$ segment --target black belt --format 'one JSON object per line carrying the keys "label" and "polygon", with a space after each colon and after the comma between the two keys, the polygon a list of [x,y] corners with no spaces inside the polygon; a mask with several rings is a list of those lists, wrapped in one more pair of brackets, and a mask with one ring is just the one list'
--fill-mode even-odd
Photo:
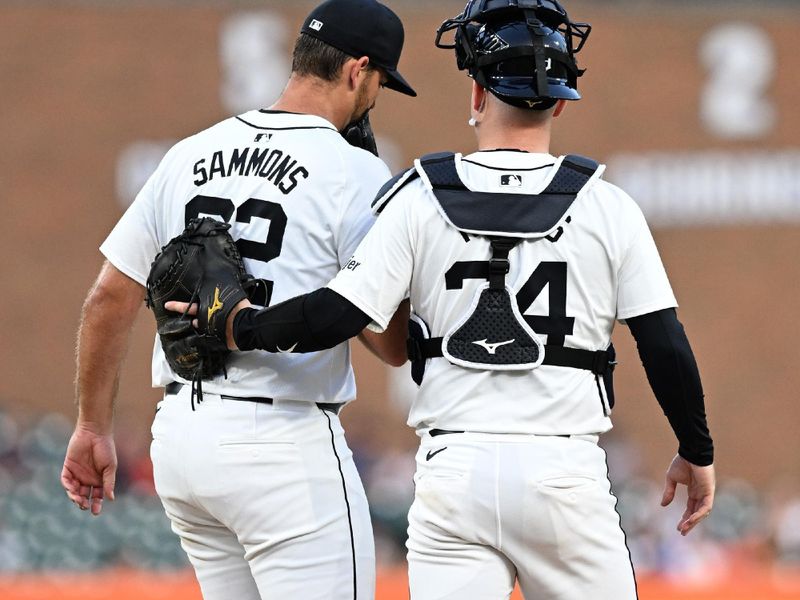
{"label": "black belt", "polygon": [[[613,369],[615,363],[608,351],[594,351],[551,345],[545,345],[545,354],[542,365],[578,368],[590,371],[597,375],[602,375]],[[443,338],[431,338],[423,340],[408,338],[407,343],[407,350],[408,358],[412,361],[443,356],[442,347]]]}
{"label": "black belt", "polygon": [[[435,437],[443,435],[454,434],[458,434],[467,433],[463,430],[447,430],[435,428],[428,432],[431,437]],[[572,436],[568,434],[555,434],[551,437],[561,437],[568,438]]]}
{"label": "black belt", "polygon": [[[275,402],[272,398],[264,397],[240,397],[225,395],[219,395],[222,399],[238,401],[252,402],[271,405]],[[330,412],[334,414],[338,414],[341,408],[342,404],[338,403],[316,403],[316,406],[322,410]],[[165,386],[165,394],[170,395],[177,395],[185,384],[178,382],[171,382]]]}

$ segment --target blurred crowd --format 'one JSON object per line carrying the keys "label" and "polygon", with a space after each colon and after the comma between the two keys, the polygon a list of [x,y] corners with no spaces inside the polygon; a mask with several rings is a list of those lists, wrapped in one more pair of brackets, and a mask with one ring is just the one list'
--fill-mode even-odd
{"label": "blurred crowd", "polygon": [[[184,569],[188,564],[155,493],[149,457],[121,454],[115,503],[106,502],[101,516],[96,518],[76,509],[66,498],[59,482],[60,468],[73,424],[62,415],[48,414],[25,428],[8,415],[0,412],[0,573],[52,570],[67,571],[93,571],[107,567],[123,566],[149,570]],[[667,509],[660,507],[661,483],[640,476],[635,461],[636,452],[611,433],[603,444],[608,454],[614,490],[635,567],[640,575],[655,574],[687,580],[725,578],[744,569],[762,569],[766,566],[800,570],[800,489],[788,484],[777,484],[761,490],[744,481],[720,481],[713,514],[686,539],[674,531],[686,501],[680,497]],[[414,454],[396,451],[377,454],[353,448],[372,508],[379,566],[394,566],[404,561],[407,511],[413,497]]]}

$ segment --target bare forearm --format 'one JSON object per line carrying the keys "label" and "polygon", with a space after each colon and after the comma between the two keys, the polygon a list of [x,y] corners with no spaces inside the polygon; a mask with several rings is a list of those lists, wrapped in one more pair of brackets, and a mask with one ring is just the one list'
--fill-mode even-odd
{"label": "bare forearm", "polygon": [[132,328],[144,296],[144,288],[106,264],[84,303],[78,338],[76,357],[76,397],[79,411],[78,425],[99,433],[109,433],[112,427],[113,415],[113,405],[118,386],[120,368],[126,353]]}
{"label": "bare forearm", "polygon": [[359,340],[376,356],[391,366],[402,366],[407,360],[406,340],[408,336],[408,323],[410,311],[410,302],[406,299],[401,303],[389,324],[383,333],[377,334],[366,329],[359,334]]}

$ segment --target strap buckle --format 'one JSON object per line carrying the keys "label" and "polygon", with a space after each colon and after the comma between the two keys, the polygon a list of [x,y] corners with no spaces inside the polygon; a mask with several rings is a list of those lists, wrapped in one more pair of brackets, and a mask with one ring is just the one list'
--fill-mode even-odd
{"label": "strap buckle", "polygon": [[505,277],[510,271],[509,252],[518,244],[520,240],[511,238],[490,238],[490,243],[492,251],[492,255],[488,262],[489,264],[489,281],[491,289],[503,289],[505,286]]}
{"label": "strap buckle", "polygon": [[508,258],[496,258],[494,257],[489,259],[489,269],[490,275],[507,275],[510,271],[510,263]]}

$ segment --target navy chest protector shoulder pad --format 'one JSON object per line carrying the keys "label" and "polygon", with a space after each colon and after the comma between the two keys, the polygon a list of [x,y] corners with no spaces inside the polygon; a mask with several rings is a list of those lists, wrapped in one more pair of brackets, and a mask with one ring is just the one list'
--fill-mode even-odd
{"label": "navy chest protector shoulder pad", "polygon": [[455,157],[452,153],[425,156],[419,160],[418,170],[435,197],[443,216],[456,228],[464,232],[487,236],[496,235],[524,239],[544,237],[555,228],[577,197],[599,168],[598,162],[576,155],[566,156],[546,188],[539,194],[500,193],[469,191],[458,176]]}
{"label": "navy chest protector shoulder pad", "polygon": [[391,179],[382,187],[372,205],[373,212],[379,214],[405,185],[421,177],[434,195],[440,210],[448,222],[460,231],[482,235],[499,235],[516,237],[521,239],[544,237],[554,230],[577,196],[600,167],[596,161],[577,155],[566,155],[550,182],[539,195],[478,192],[469,191],[459,177],[456,165],[456,156],[452,151],[425,155],[416,162],[416,167],[402,172]]}
{"label": "navy chest protector shoulder pad", "polygon": [[409,345],[409,357],[419,362],[435,356],[444,356],[450,363],[469,368],[488,370],[529,370],[544,364],[552,364],[597,370],[595,353],[577,350],[592,355],[564,358],[565,348],[552,349],[553,356],[548,361],[548,351],[520,313],[515,297],[504,281],[510,269],[508,254],[521,240],[542,238],[555,229],[580,192],[594,176],[599,166],[594,160],[574,155],[565,157],[547,187],[539,195],[475,192],[468,190],[459,177],[454,153],[441,153],[424,157],[418,161],[416,171],[407,171],[388,183],[376,203],[378,213],[404,185],[419,176],[434,195],[440,211],[448,223],[460,231],[488,237],[493,252],[486,269],[488,282],[478,289],[467,313],[443,338],[424,339],[428,336],[412,335]]}

